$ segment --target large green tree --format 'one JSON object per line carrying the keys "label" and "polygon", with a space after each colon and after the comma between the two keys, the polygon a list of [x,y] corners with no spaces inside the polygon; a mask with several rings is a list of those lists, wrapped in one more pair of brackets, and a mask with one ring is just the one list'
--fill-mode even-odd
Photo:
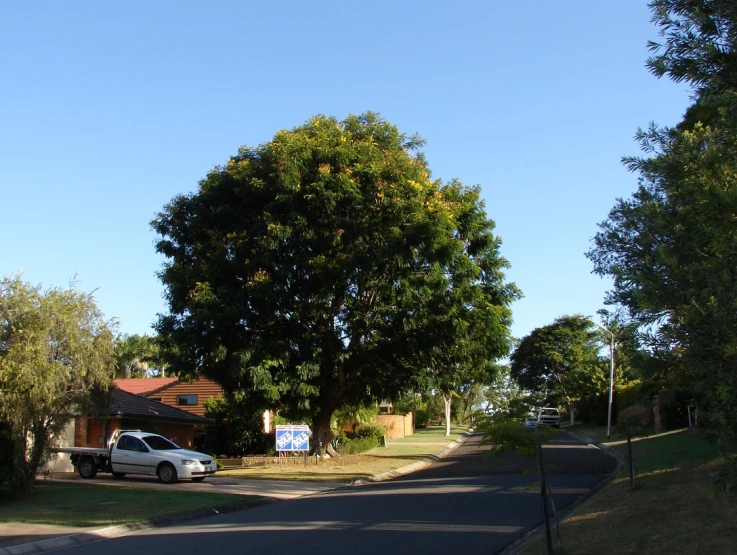
{"label": "large green tree", "polygon": [[487,217],[479,200],[479,190],[463,188],[459,183],[452,182],[445,189],[456,211],[457,235],[459,239],[443,270],[434,276],[435,280],[423,308],[423,347],[419,355],[417,365],[426,369],[429,387],[443,394],[445,411],[446,435],[450,434],[452,399],[464,396],[476,387],[491,384],[498,370],[496,360],[509,354],[512,344],[510,329],[512,318],[510,304],[522,295],[515,285],[505,283],[501,272],[508,264],[499,254],[500,241],[493,233],[494,224]]}
{"label": "large green tree", "polygon": [[737,419],[733,418],[737,400],[737,273],[736,223],[737,219],[737,94],[737,7],[732,1],[662,0],[649,4],[665,42],[651,45],[655,55],[647,62],[654,74],[689,83],[694,92],[694,102],[677,128],[659,128],[654,125],[636,135],[645,156],[625,158],[625,165],[641,175],[637,191],[628,199],[619,199],[603,223],[588,254],[597,273],[614,277],[614,284],[607,301],[625,306],[647,333],[643,333],[661,384],[667,381],[680,388],[687,387],[728,450],[737,449]]}
{"label": "large green tree", "polygon": [[[472,215],[478,207],[478,193],[457,183],[446,184],[430,178],[429,167],[419,150],[421,139],[407,136],[372,112],[339,120],[319,115],[298,128],[278,132],[271,141],[256,148],[243,148],[224,165],[211,171],[195,193],[176,197],[152,223],[161,238],[156,249],[169,259],[160,275],[166,289],[170,313],[159,317],[156,330],[169,341],[166,351],[174,369],[191,375],[201,373],[220,383],[225,389],[257,392],[293,418],[311,418],[318,440],[329,445],[331,416],[336,409],[392,397],[418,383],[416,361],[428,322],[426,306],[430,299],[447,291],[448,267],[480,248],[491,252],[475,277],[503,288],[503,259],[497,254],[498,240],[489,233],[476,240],[472,226],[481,225]],[[506,301],[489,297],[489,303]]]}
{"label": "large green tree", "polygon": [[572,422],[574,417],[574,406],[578,400],[592,397],[607,391],[609,374],[599,357],[599,335],[592,322],[583,316],[575,315],[559,317],[551,324],[535,329],[521,340],[510,358],[510,372],[513,379],[525,390],[545,394],[547,402],[555,405],[565,403],[569,406]]}
{"label": "large green tree", "polygon": [[13,460],[11,482],[13,489],[25,493],[32,489],[38,468],[49,454],[49,450],[74,414],[90,406],[92,392],[107,390],[113,375],[113,334],[110,324],[99,311],[92,296],[74,288],[42,290],[23,281],[19,276],[3,278],[0,284],[0,420],[7,424],[13,445]]}

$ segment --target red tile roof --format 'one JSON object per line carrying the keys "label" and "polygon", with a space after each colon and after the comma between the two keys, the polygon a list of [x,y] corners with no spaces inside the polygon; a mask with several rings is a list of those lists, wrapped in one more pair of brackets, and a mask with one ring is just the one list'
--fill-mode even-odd
{"label": "red tile roof", "polygon": [[170,378],[137,378],[119,379],[113,380],[113,384],[118,388],[127,392],[139,395],[144,395],[151,392],[170,385],[180,380],[175,377]]}

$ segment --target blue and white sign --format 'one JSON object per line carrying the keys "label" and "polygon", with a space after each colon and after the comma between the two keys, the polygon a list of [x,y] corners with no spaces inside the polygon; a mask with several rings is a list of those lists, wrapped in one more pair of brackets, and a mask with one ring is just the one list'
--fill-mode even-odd
{"label": "blue and white sign", "polygon": [[276,425],[276,451],[309,451],[309,439],[311,432],[308,425]]}

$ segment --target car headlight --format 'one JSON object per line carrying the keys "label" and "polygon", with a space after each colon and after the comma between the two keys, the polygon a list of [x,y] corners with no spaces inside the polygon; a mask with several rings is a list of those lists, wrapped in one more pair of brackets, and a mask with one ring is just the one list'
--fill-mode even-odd
{"label": "car headlight", "polygon": [[197,462],[194,460],[188,459],[184,459],[180,461],[182,465],[193,465]]}

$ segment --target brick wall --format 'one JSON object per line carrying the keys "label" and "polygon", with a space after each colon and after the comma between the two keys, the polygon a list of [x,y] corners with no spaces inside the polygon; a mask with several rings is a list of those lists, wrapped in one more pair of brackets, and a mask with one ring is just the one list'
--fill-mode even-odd
{"label": "brick wall", "polygon": [[412,435],[412,413],[405,415],[378,415],[376,418],[376,422],[383,425],[387,428],[387,439],[399,439],[407,436]]}
{"label": "brick wall", "polygon": [[179,446],[190,450],[193,446],[195,427],[190,424],[160,423],[156,423],[155,429],[156,433],[170,439]]}
{"label": "brick wall", "polygon": [[112,418],[107,421],[107,438],[105,430],[105,420],[85,417],[75,417],[74,446],[81,447],[107,447],[107,442],[114,430],[119,429],[121,423],[120,418]]}

